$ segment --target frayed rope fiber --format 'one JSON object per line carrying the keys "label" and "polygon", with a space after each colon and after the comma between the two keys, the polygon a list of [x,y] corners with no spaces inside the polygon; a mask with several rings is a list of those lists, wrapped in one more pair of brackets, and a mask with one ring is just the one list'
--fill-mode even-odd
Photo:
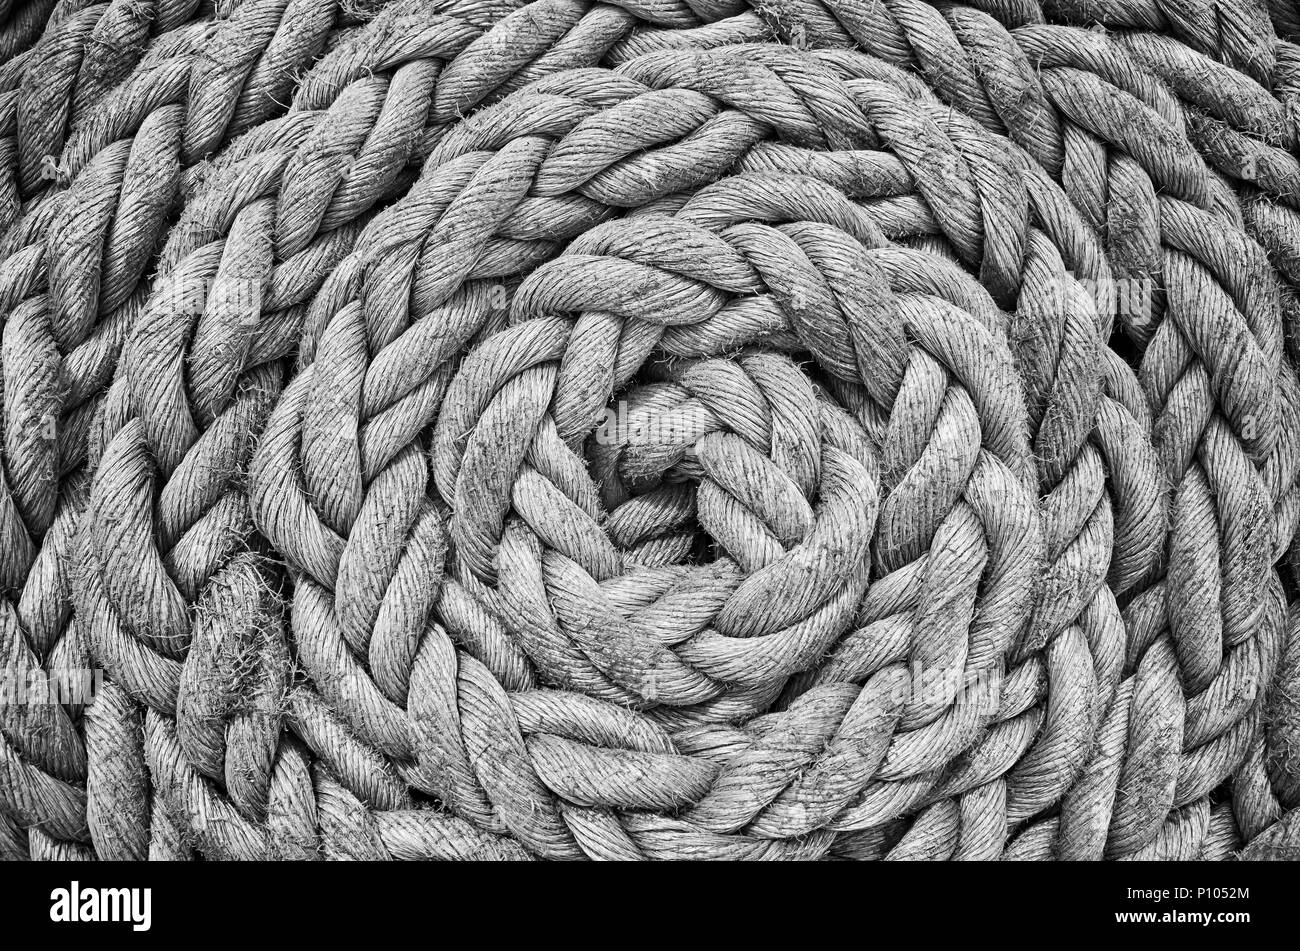
{"label": "frayed rope fiber", "polygon": [[888,0],[130,0],[0,3],[0,857],[24,859],[1296,859],[1300,850],[1300,15],[1285,0],[1188,0],[1182,3]]}

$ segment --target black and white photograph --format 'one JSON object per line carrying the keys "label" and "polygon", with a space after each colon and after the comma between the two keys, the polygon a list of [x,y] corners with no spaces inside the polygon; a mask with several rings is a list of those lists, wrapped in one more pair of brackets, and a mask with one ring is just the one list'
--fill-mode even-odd
{"label": "black and white photograph", "polygon": [[[0,0],[0,860],[0,933],[133,937],[253,928],[262,909],[228,889],[270,896],[320,925],[381,903],[412,927],[428,901],[480,929],[512,916],[513,899],[475,907],[457,891],[530,896],[567,928],[596,926],[579,903],[706,911],[721,922],[730,887],[747,893],[737,919],[761,922],[763,893],[825,919],[866,900],[877,917],[925,895],[935,929],[996,908],[1026,929],[1179,940],[1196,928],[1220,947],[1282,922],[1300,844],[1300,1],[1254,0]],[[603,861],[676,863],[672,872],[589,870]],[[478,864],[419,872],[416,860]]]}

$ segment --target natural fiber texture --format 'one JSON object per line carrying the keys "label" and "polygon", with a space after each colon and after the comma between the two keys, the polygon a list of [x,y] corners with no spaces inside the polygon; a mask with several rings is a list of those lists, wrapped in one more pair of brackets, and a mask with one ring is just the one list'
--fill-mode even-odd
{"label": "natural fiber texture", "polygon": [[0,856],[42,858],[849,859],[1256,859],[1300,856],[1300,608],[1295,607],[1300,458],[1300,19],[1287,3],[790,0],[594,4],[581,0],[131,2],[0,5],[0,428]]}

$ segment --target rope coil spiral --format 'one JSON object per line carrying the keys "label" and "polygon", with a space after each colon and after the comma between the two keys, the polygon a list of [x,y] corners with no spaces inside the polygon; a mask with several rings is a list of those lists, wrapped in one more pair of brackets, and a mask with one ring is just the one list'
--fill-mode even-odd
{"label": "rope coil spiral", "polygon": [[1294,859],[1300,846],[1300,625],[1300,20],[1286,3],[855,0],[364,0],[0,3],[0,847],[7,859]]}

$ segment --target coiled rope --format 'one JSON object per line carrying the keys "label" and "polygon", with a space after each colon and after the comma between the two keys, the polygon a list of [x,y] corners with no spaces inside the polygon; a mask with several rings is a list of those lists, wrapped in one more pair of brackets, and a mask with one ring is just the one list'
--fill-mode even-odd
{"label": "coiled rope", "polygon": [[1300,519],[1300,391],[1296,377],[1296,30],[1283,4],[1097,4],[858,2],[514,4],[249,0],[241,4],[58,5],[39,39],[0,67],[0,135],[4,413],[0,635],[10,679],[93,668],[105,678],[94,697],[0,704],[0,851],[17,856],[79,858],[1206,858],[1287,856],[1296,846],[1297,611],[1285,561]]}

